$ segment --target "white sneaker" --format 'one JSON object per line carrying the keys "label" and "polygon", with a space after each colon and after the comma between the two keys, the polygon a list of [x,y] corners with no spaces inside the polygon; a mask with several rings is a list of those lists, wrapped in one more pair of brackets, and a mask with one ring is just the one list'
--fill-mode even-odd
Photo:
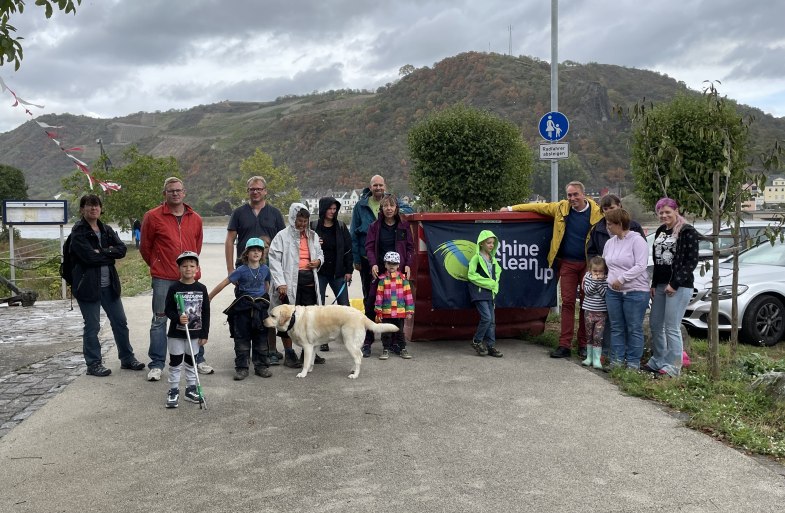
{"label": "white sneaker", "polygon": [[214,373],[214,369],[209,365],[205,362],[202,362],[196,365],[199,373],[204,374],[212,374]]}
{"label": "white sneaker", "polygon": [[147,379],[149,381],[158,381],[161,379],[162,373],[162,369],[158,368],[153,368],[148,372]]}

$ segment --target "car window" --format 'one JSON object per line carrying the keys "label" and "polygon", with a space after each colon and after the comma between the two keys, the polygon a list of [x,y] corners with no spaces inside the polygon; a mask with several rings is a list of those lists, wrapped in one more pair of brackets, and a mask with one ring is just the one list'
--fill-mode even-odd
{"label": "car window", "polygon": [[739,255],[739,264],[759,264],[781,266],[785,267],[785,245],[779,242],[773,245],[769,243],[763,243]]}

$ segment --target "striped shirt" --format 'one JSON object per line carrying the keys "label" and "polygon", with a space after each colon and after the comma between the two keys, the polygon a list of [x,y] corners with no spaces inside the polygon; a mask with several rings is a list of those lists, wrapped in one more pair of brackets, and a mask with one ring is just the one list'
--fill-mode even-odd
{"label": "striped shirt", "polygon": [[598,280],[592,278],[591,273],[586,272],[583,282],[584,296],[581,306],[584,310],[589,311],[602,312],[607,311],[605,300],[605,294],[608,286],[606,279]]}

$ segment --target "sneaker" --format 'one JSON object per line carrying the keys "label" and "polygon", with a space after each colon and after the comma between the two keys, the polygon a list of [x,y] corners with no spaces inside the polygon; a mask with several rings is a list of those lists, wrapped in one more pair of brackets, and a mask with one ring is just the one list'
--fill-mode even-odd
{"label": "sneaker", "polygon": [[502,353],[495,348],[495,347],[492,346],[487,348],[487,354],[490,356],[494,357],[499,358],[503,357],[503,353]]}
{"label": "sneaker", "polygon": [[413,357],[408,351],[406,348],[401,348],[399,355],[401,358],[406,359],[412,359]]}
{"label": "sneaker", "polygon": [[559,346],[549,354],[551,358],[567,358],[571,356],[571,349],[566,347]]}
{"label": "sneaker", "polygon": [[165,404],[166,408],[177,408],[179,405],[179,388],[171,388],[168,392],[167,396],[167,400]]}
{"label": "sneaker", "polygon": [[105,377],[111,374],[111,370],[104,367],[102,363],[98,362],[91,365],[87,367],[86,374],[95,376],[100,377]]}
{"label": "sneaker", "polygon": [[185,394],[185,398],[190,401],[196,403],[201,403],[202,400],[197,390],[197,385],[190,385],[186,387]]}
{"label": "sneaker", "polygon": [[476,351],[479,356],[485,356],[487,353],[487,349],[484,342],[475,340],[474,339],[471,343],[472,348]]}
{"label": "sneaker", "polygon": [[214,369],[209,365],[205,362],[202,362],[197,364],[197,368],[199,373],[204,374],[212,374],[214,373]]}
{"label": "sneaker", "polygon": [[278,354],[280,353],[274,352],[269,352],[267,356],[269,365],[272,366],[277,365],[275,366],[280,365],[280,360],[282,359],[282,355],[279,359]]}
{"label": "sneaker", "polygon": [[233,377],[234,381],[239,381],[243,380],[247,378],[249,374],[249,372],[247,368],[237,368]]}
{"label": "sneaker", "polygon": [[121,369],[125,369],[137,371],[143,370],[147,366],[135,359],[122,363],[121,364]]}
{"label": "sneaker", "polygon": [[389,359],[390,353],[388,349],[383,349],[383,350],[380,356],[379,357],[380,360],[385,360]]}
{"label": "sneaker", "polygon": [[148,372],[147,379],[149,381],[158,381],[161,379],[162,373],[162,369],[158,368],[153,368]]}
{"label": "sneaker", "polygon": [[329,352],[329,344],[325,343],[320,346],[320,350],[323,352]]}
{"label": "sneaker", "polygon": [[371,355],[371,346],[369,345],[363,345],[361,349],[363,357],[368,359]]}
{"label": "sneaker", "polygon": [[267,367],[263,366],[255,366],[254,371],[256,375],[264,378],[268,378],[272,376],[272,372]]}

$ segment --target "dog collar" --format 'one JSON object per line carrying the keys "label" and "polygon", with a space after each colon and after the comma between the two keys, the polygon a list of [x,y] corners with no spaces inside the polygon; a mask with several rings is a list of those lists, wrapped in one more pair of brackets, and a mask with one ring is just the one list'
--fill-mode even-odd
{"label": "dog collar", "polygon": [[290,321],[287,327],[286,332],[290,331],[293,327],[295,323],[296,317],[296,315],[294,311],[293,311],[291,316]]}

